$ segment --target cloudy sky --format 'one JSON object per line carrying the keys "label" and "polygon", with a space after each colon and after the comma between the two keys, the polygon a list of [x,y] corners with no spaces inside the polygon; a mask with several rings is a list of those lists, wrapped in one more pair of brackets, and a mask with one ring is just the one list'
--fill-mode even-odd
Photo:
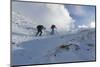
{"label": "cloudy sky", "polygon": [[95,27],[95,6],[90,6],[74,5],[69,5],[65,4],[67,5],[59,4],[55,4],[39,3],[23,2],[12,2],[12,11],[13,11],[25,16],[25,17],[29,18],[34,21],[36,22],[34,23],[41,24],[42,24],[48,28],[49,27],[51,26],[49,25],[55,24],[58,28],[61,31],[59,32],[64,31],[69,31],[73,29],[74,28],[81,27],[79,28],[84,27],[84,28],[89,27]]}
{"label": "cloudy sky", "polygon": [[71,18],[72,16],[74,20],[75,18],[75,24],[77,27],[80,26],[84,26],[85,28],[85,24],[87,26],[91,25],[91,27],[94,27],[95,25],[95,6],[86,6],[72,5],[65,5],[65,6],[68,10],[70,12]]}

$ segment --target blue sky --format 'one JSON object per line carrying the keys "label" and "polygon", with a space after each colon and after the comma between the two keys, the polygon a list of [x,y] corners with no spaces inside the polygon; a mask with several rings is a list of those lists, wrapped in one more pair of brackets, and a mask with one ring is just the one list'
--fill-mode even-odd
{"label": "blue sky", "polygon": [[80,5],[65,5],[65,8],[67,8],[69,12],[71,17],[75,20],[75,25],[77,26],[80,25],[84,25],[82,24],[87,25],[91,22],[95,22],[95,6],[86,6],[82,5],[84,6]]}

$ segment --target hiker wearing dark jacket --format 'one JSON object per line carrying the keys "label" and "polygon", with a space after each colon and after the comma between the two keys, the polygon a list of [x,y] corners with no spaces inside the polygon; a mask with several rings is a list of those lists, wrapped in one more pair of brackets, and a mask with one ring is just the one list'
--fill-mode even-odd
{"label": "hiker wearing dark jacket", "polygon": [[42,25],[38,25],[37,27],[37,31],[36,36],[38,35],[41,36],[43,32],[41,31],[46,28]]}
{"label": "hiker wearing dark jacket", "polygon": [[57,27],[55,25],[51,25],[51,34],[53,35],[55,31],[54,29]]}

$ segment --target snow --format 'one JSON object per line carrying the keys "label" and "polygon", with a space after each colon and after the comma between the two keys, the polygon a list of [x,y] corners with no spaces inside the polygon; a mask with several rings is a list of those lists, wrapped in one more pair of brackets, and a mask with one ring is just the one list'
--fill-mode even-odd
{"label": "snow", "polygon": [[[57,34],[57,31],[56,34],[52,35],[48,34],[51,32],[47,30],[46,30],[42,33],[45,33],[41,36],[37,36],[37,37],[35,36],[36,32],[35,26],[33,26],[37,23],[35,21],[31,21],[31,19],[29,19],[26,17],[22,16],[22,15],[15,12],[14,13],[13,11],[12,16],[13,14],[12,19],[13,17],[12,22],[12,54],[11,54],[12,56],[11,61],[12,59],[11,64],[14,65],[20,65],[35,64],[39,64],[52,63],[69,62],[84,61],[88,61],[95,60],[95,44],[96,46],[95,41],[95,28],[81,29],[78,30],[74,32],[66,32],[66,34],[65,35]],[[68,45],[64,48],[60,48],[62,47],[59,47],[63,45]],[[77,48],[78,46],[78,50]],[[66,49],[67,48],[69,49]]]}

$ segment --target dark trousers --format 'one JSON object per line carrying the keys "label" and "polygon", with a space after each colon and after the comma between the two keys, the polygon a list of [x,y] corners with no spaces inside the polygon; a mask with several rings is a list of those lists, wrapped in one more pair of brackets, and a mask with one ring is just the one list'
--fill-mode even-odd
{"label": "dark trousers", "polygon": [[52,29],[51,34],[52,36],[54,33],[54,29]]}
{"label": "dark trousers", "polygon": [[36,34],[37,37],[37,35],[41,36],[42,34],[42,30],[38,30]]}

